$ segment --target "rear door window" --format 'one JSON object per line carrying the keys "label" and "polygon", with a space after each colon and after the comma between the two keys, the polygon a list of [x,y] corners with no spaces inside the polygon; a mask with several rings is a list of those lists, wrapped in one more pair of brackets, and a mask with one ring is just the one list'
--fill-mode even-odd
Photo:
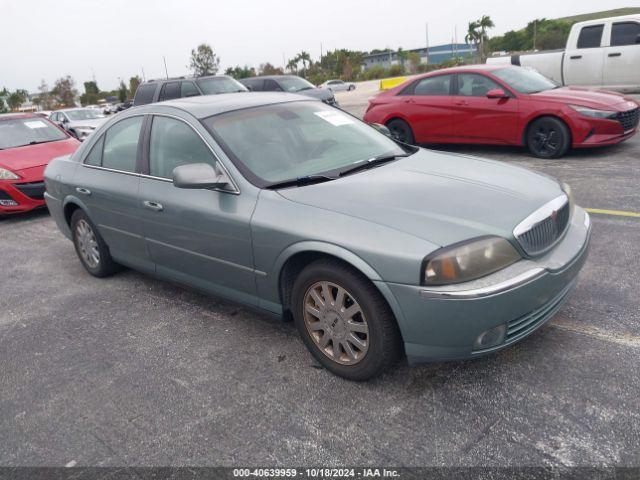
{"label": "rear door window", "polygon": [[277,82],[271,79],[268,79],[264,81],[264,91],[283,91],[283,90]]}
{"label": "rear door window", "polygon": [[138,86],[135,94],[134,101],[134,105],[142,105],[152,103],[157,84],[153,83],[154,84],[145,84]]}
{"label": "rear door window", "polygon": [[591,26],[583,27],[581,31],[578,39],[577,48],[580,49],[591,48],[595,48],[600,47],[601,43],[602,36],[604,28],[604,25],[595,25]]}
{"label": "rear door window", "polygon": [[127,172],[135,172],[139,138],[144,116],[135,116],[118,122],[109,128],[105,134],[104,147],[102,158],[102,167]]}
{"label": "rear door window", "polygon": [[423,96],[447,96],[451,94],[452,79],[453,75],[439,75],[437,76],[427,77],[420,80],[411,86],[411,90],[406,89],[406,93],[403,92],[403,94]]}
{"label": "rear door window", "polygon": [[160,94],[159,101],[163,101],[175,99],[180,98],[181,94],[180,82],[168,82],[163,85]]}

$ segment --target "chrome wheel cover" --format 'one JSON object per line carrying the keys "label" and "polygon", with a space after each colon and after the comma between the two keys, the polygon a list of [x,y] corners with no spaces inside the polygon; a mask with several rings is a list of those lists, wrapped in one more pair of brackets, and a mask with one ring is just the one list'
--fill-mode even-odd
{"label": "chrome wheel cover", "polygon": [[83,261],[91,268],[96,268],[100,262],[100,256],[97,239],[90,225],[83,218],[77,222],[76,229],[76,236],[79,253]]}
{"label": "chrome wheel cover", "polygon": [[304,297],[303,313],[305,326],[310,336],[316,345],[328,358],[342,365],[354,365],[360,362],[366,355],[369,344],[369,327],[362,309],[353,296],[345,289],[339,285],[325,281],[314,283],[307,291]]}

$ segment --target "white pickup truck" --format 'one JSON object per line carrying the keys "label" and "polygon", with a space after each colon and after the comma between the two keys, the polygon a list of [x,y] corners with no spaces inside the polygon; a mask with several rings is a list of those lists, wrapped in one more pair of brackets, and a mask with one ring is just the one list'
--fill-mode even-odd
{"label": "white pickup truck", "polygon": [[532,68],[561,85],[597,87],[627,92],[640,91],[640,15],[637,14],[575,23],[570,32],[565,50],[547,51],[488,58],[486,63],[495,64],[509,64]]}

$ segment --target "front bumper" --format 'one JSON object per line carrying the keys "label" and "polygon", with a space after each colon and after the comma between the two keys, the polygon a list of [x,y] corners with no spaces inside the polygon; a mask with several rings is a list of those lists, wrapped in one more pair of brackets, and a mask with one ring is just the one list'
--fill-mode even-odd
{"label": "front bumper", "polygon": [[[526,337],[550,319],[560,308],[576,281],[577,276],[587,258],[591,227],[588,214],[580,208],[576,207],[569,227],[562,240],[549,252],[538,258],[526,259],[484,278],[458,285],[432,288],[390,283],[386,284],[400,310],[399,321],[401,331],[405,344],[405,351],[410,363],[470,358],[497,351]],[[487,348],[474,346],[482,333],[499,327],[505,334],[500,342]]]}
{"label": "front bumper", "polygon": [[44,206],[45,202],[43,196],[45,189],[44,182],[26,182],[22,179],[14,182],[0,181],[0,214],[9,214],[25,212]]}

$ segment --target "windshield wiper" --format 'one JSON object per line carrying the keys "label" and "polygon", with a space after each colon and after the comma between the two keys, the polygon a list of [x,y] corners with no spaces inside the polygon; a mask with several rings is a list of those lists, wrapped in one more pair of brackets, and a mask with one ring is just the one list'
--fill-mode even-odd
{"label": "windshield wiper", "polygon": [[407,157],[410,155],[407,153],[405,154],[387,154],[381,155],[357,162],[348,168],[343,170],[339,174],[339,176],[342,176],[359,171],[368,169],[381,164],[390,162],[395,160],[398,158]]}
{"label": "windshield wiper", "polygon": [[318,175],[310,175],[298,177],[294,179],[287,180],[269,185],[264,188],[271,189],[277,189],[290,187],[301,186],[329,181],[339,178],[326,175],[316,174]]}

